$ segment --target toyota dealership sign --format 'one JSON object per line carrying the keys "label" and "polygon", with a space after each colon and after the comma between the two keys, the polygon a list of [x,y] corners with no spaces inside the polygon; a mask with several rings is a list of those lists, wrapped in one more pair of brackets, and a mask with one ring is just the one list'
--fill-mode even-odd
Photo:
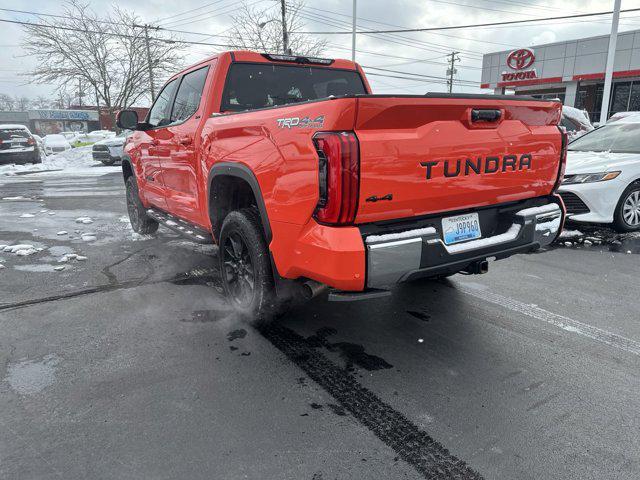
{"label": "toyota dealership sign", "polygon": [[506,64],[512,70],[502,72],[502,81],[517,81],[534,79],[538,78],[535,68],[530,68],[535,62],[535,54],[533,50],[528,48],[522,48],[511,52],[507,55]]}

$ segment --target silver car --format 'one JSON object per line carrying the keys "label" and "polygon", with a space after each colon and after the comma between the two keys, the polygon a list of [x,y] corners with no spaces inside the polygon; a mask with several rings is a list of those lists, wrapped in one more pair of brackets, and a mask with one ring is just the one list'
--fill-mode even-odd
{"label": "silver car", "polygon": [[122,160],[123,147],[127,137],[133,132],[126,129],[116,136],[99,141],[93,144],[92,151],[92,156],[94,160],[99,161],[109,166]]}

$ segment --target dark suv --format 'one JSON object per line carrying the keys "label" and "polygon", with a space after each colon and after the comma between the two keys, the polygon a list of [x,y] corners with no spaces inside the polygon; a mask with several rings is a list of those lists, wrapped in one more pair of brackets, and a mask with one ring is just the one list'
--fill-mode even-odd
{"label": "dark suv", "polygon": [[41,163],[40,153],[35,139],[27,127],[22,125],[14,124],[2,124],[0,127],[0,163],[14,163],[18,164],[33,163]]}

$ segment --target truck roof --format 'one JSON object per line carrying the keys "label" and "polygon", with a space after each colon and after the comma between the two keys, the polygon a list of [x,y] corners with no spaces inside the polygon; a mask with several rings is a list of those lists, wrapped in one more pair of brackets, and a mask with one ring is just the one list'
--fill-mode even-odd
{"label": "truck roof", "polygon": [[357,70],[357,63],[344,59],[330,59],[319,57],[313,57],[305,56],[262,53],[246,50],[232,50],[222,52],[211,56],[185,68],[182,71],[191,69],[199,65],[205,64],[214,59],[229,56],[233,62],[277,63],[275,64],[289,65],[293,64],[302,65],[307,65],[317,67],[337,68],[342,69]]}

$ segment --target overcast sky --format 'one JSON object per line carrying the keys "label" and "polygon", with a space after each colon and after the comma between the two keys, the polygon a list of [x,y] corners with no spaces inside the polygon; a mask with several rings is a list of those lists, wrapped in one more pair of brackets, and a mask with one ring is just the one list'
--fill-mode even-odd
{"label": "overcast sky", "polygon": [[[586,20],[560,21],[523,25],[464,29],[433,33],[420,33],[367,36],[359,35],[357,60],[361,65],[443,77],[446,71],[445,55],[452,50],[460,51],[457,78],[479,83],[482,53],[603,34],[610,31],[610,15]],[[408,28],[456,25],[566,15],[609,10],[613,9],[613,0],[551,0],[539,1],[517,0],[358,0],[358,27],[362,29],[385,29],[391,25]],[[112,4],[133,11],[145,22],[153,23],[171,16],[159,23],[165,27],[219,36],[206,37],[196,34],[180,35],[185,40],[225,43],[225,30],[230,27],[231,15],[241,2],[234,0],[143,0],[121,0],[112,2],[95,0],[87,0],[93,9],[100,13]],[[19,75],[33,67],[33,61],[24,55],[20,45],[23,35],[21,26],[3,23],[0,29],[0,93],[33,97],[37,95],[54,96],[55,86],[27,84],[28,79]],[[304,12],[307,31],[348,30],[352,6],[351,0],[324,0],[320,2],[308,0]],[[444,91],[445,85],[439,80],[432,83],[394,78],[369,76],[375,93],[423,93],[427,91]],[[59,0],[1,0],[0,7],[50,14],[60,13]],[[329,45],[324,56],[350,58],[351,37],[347,35],[326,35]],[[185,63],[193,63],[223,48],[191,46],[185,52]],[[622,15],[620,31],[640,29],[640,11]],[[37,16],[0,11],[0,18],[16,20],[37,21]],[[250,2],[278,10],[280,1],[272,0],[246,0]],[[640,7],[640,0],[622,0],[622,9]],[[479,87],[455,85],[454,91],[479,92]],[[403,75],[377,71],[389,75]]]}

